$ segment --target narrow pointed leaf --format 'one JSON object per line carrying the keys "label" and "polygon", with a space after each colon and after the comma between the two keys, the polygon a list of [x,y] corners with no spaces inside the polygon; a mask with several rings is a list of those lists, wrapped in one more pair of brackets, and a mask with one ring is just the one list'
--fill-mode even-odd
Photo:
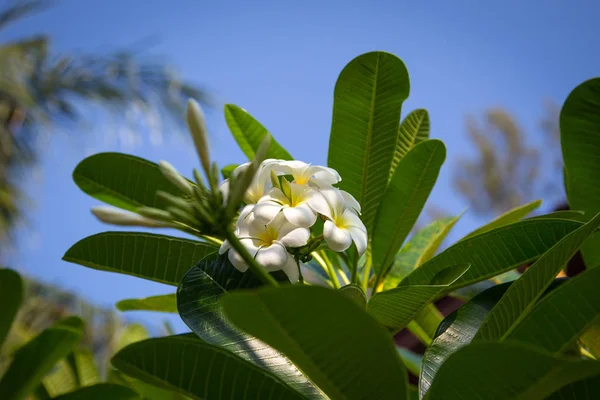
{"label": "narrow pointed leaf", "polygon": [[542,299],[535,306],[529,314],[508,334],[505,340],[510,341],[516,341],[542,348],[550,352],[561,352],[573,344],[600,315],[600,268],[595,268],[584,272],[576,277],[569,280]]}
{"label": "narrow pointed leaf", "polygon": [[[178,310],[183,320],[194,333],[204,341],[223,348],[277,376],[291,387],[308,398],[317,399],[322,398],[320,391],[283,355],[271,347],[259,340],[246,334],[235,327],[226,319],[219,303],[219,298],[229,291],[257,288],[262,284],[251,271],[243,273],[233,267],[226,254],[214,259],[206,259],[201,261],[186,274],[178,288],[177,297]],[[275,274],[276,279],[282,280],[285,275]]]}
{"label": "narrow pointed leaf", "polygon": [[303,397],[277,378],[249,362],[228,351],[204,342],[189,334],[145,340],[128,346],[117,353],[111,361],[116,368],[130,376],[148,383],[167,389],[174,390],[195,399],[229,399],[234,400],[278,398],[285,399],[302,399]]}
{"label": "narrow pointed leaf", "polygon": [[105,232],[84,238],[72,246],[63,256],[63,260],[99,270],[126,274],[162,283],[176,286],[187,271],[199,260],[216,254],[218,249],[215,245],[186,239],[154,234],[135,232]]}
{"label": "narrow pointed leaf", "polygon": [[[600,211],[600,153],[600,78],[594,78],[579,85],[568,96],[561,110],[560,119],[561,144],[566,173],[565,186],[568,201],[571,209],[584,211],[588,219]],[[582,254],[587,266],[592,267],[600,266],[600,234],[595,234],[582,248]]]}
{"label": "narrow pointed leaf", "polygon": [[[225,104],[225,116],[227,124],[233,136],[240,148],[248,158],[249,160],[253,160],[260,145],[265,136],[271,135],[264,126],[263,126],[245,110],[237,106],[230,104]],[[266,158],[271,158],[289,160],[294,158],[273,138]]]}
{"label": "narrow pointed leaf", "polygon": [[484,233],[503,226],[517,222],[524,218],[529,214],[541,206],[542,202],[541,200],[536,200],[508,211],[490,222],[473,231],[460,240],[464,240],[478,234]]}
{"label": "narrow pointed leaf", "polygon": [[395,332],[400,330],[406,326],[425,306],[435,300],[440,294],[445,289],[458,279],[469,269],[469,265],[467,264],[448,268],[442,271],[427,285],[414,285],[407,286],[403,285],[393,289],[375,294],[368,303],[368,312],[381,323]]}
{"label": "narrow pointed leaf", "polygon": [[400,282],[417,268],[425,262],[431,259],[447,235],[462,215],[445,218],[432,222],[431,224],[417,232],[402,248],[397,254],[391,267],[387,274],[383,284],[383,290],[387,290],[397,287]]}
{"label": "narrow pointed leaf", "polygon": [[87,194],[103,202],[126,210],[133,211],[142,206],[161,208],[168,206],[164,199],[156,196],[158,190],[177,195],[181,195],[181,191],[164,177],[157,164],[135,156],[119,153],[99,153],[86,158],[78,164],[73,173],[73,178],[78,187]]}
{"label": "narrow pointed leaf", "polygon": [[107,399],[116,400],[134,400],[139,399],[139,395],[134,391],[126,387],[119,385],[107,383],[102,383],[82,388],[54,398],[56,400],[103,400]]}
{"label": "narrow pointed leaf", "polygon": [[0,398],[15,400],[21,399],[33,392],[40,383],[45,375],[52,369],[57,362],[65,357],[74,349],[81,339],[82,331],[73,327],[61,326],[59,322],[55,327],[48,328],[27,343],[16,352],[12,362],[0,381]]}
{"label": "narrow pointed leaf", "polygon": [[11,269],[0,269],[0,304],[2,307],[2,311],[0,314],[0,347],[1,347],[9,331],[15,317],[21,304],[23,296],[23,283],[19,274]]}
{"label": "narrow pointed leaf", "polygon": [[69,357],[70,361],[72,358],[71,366],[76,373],[80,386],[90,386],[99,383],[100,379],[93,353],[87,349],[78,349]]}
{"label": "narrow pointed leaf", "polygon": [[[445,268],[460,264],[471,264],[469,270],[451,286],[446,289],[444,293],[490,278],[531,262],[548,250],[562,238],[582,225],[581,222],[559,219],[534,219],[523,221],[492,230],[457,243],[436,256],[417,269],[402,281],[400,285],[411,285],[428,284],[435,275]],[[491,247],[490,243],[496,244]]]}
{"label": "narrow pointed leaf", "polygon": [[346,190],[358,200],[362,207],[362,215],[367,231],[371,231],[377,209],[388,182],[389,174],[398,138],[398,129],[402,103],[408,96],[410,89],[408,72],[403,62],[394,55],[383,52],[370,52],[357,57],[347,64],[340,74],[335,86],[333,113],[328,158],[328,166],[337,170],[343,178],[339,185],[341,189]]}
{"label": "narrow pointed leaf", "polygon": [[429,139],[430,123],[428,112],[424,109],[416,109],[409,113],[400,124],[398,138],[390,172],[390,180],[393,175],[396,168],[401,159],[415,146],[420,143]]}
{"label": "narrow pointed leaf", "polygon": [[600,362],[591,360],[571,359],[555,356],[516,343],[486,343],[482,342],[465,346],[450,356],[440,369],[427,394],[427,399],[461,400],[484,399],[488,400],[519,399],[543,399],[558,390],[574,382],[600,374]]}
{"label": "narrow pointed leaf", "polygon": [[177,305],[176,294],[169,294],[167,295],[161,295],[138,299],[127,299],[119,301],[116,305],[116,308],[121,311],[150,311],[170,313],[177,313]]}
{"label": "narrow pointed leaf", "polygon": [[372,238],[372,252],[374,271],[379,274],[385,273],[392,263],[395,257],[417,220],[434,186],[446,155],[445,147],[440,140],[427,140],[414,147],[400,162],[381,201],[375,223]]}
{"label": "narrow pointed leaf", "polygon": [[586,224],[562,238],[558,243],[545,253],[516,281],[512,285],[488,315],[475,337],[476,340],[497,340],[505,336],[527,314],[564,266],[581,246],[584,241],[600,226],[600,213]]}
{"label": "narrow pointed leaf", "polygon": [[251,292],[230,293],[221,300],[227,316],[235,325],[284,353],[332,399],[404,399],[407,395],[406,371],[396,351],[391,337],[383,328],[351,299],[339,292],[322,287],[293,285],[279,288],[266,288]]}

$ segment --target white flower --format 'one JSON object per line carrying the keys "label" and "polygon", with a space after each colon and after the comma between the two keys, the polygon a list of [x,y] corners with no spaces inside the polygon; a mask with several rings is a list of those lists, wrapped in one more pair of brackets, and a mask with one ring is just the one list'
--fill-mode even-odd
{"label": "white flower", "polygon": [[[277,160],[271,159],[266,159],[260,165],[250,185],[247,190],[243,200],[248,204],[256,204],[259,200],[271,186],[270,178],[271,164]],[[230,190],[230,179],[226,179],[219,185],[219,189],[223,195],[224,200],[226,203]],[[232,173],[233,177],[238,178],[247,169],[251,162],[247,162],[238,166]]]}
{"label": "white flower", "polygon": [[353,240],[357,248],[359,255],[363,254],[367,246],[367,232],[363,223],[353,209],[357,211],[361,208],[354,198],[349,194],[333,187],[329,187],[321,190],[322,195],[326,198],[330,208],[329,213],[323,215],[328,218],[323,227],[323,235],[330,249],[337,252],[344,251],[349,248]]}
{"label": "white flower", "polygon": [[311,227],[316,221],[318,213],[327,213],[329,209],[327,202],[320,192],[306,185],[302,185],[285,181],[282,187],[285,192],[278,188],[273,188],[264,196],[259,200],[254,209],[253,213],[258,221],[267,224],[271,222],[281,211],[286,220],[297,226],[307,228]]}
{"label": "white flower", "polygon": [[167,224],[130,212],[121,210],[117,208],[108,206],[97,206],[91,208],[91,211],[100,221],[114,225],[127,226],[161,227],[167,226]]}
{"label": "white flower", "polygon": [[274,160],[272,167],[275,172],[279,175],[292,175],[294,179],[294,182],[300,185],[304,185],[308,183],[325,184],[331,185],[340,182],[341,178],[338,172],[332,168],[308,164],[297,160],[288,161],[280,160]]}
{"label": "white flower", "polygon": [[[266,225],[258,222],[252,212],[252,206],[246,206],[238,219],[236,234],[242,244],[261,266],[270,272],[280,270],[284,271],[293,284],[299,279],[298,267],[294,258],[287,252],[287,247],[301,247],[309,241],[310,233],[308,229],[296,227],[285,220],[282,213]],[[242,272],[247,270],[248,266],[243,259],[231,246],[229,242],[225,240],[218,253],[223,254],[229,250],[228,257],[234,267]]]}

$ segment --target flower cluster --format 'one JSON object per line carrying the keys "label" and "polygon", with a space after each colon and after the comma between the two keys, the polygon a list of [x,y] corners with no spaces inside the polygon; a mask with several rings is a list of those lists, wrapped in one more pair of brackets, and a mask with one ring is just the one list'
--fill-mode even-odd
{"label": "flower cluster", "polygon": [[[261,163],[244,197],[245,206],[237,219],[235,234],[251,255],[268,271],[283,270],[293,283],[299,279],[299,270],[296,259],[289,250],[306,246],[311,238],[310,230],[320,217],[324,221],[322,238],[330,249],[337,252],[345,251],[354,242],[360,255],[365,251],[367,244],[367,231],[359,217],[361,205],[350,194],[333,186],[341,180],[339,174],[332,168],[308,164],[301,161],[291,161],[268,159]],[[228,258],[239,271],[246,271],[249,267],[227,240],[220,247],[220,255],[228,251]],[[225,180],[220,186],[224,199],[227,199],[229,191],[229,180]],[[232,174],[236,178],[248,167],[248,163],[239,166]]]}

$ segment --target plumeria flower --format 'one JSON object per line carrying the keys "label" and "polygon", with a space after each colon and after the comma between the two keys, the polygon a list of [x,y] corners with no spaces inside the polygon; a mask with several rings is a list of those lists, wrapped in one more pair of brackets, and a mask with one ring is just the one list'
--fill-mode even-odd
{"label": "plumeria flower", "polygon": [[[258,169],[252,182],[248,188],[244,197],[244,201],[248,204],[256,204],[259,200],[271,186],[270,175],[272,164],[278,160],[268,159],[263,161]],[[228,197],[230,180],[226,179],[220,184],[219,189],[223,195],[224,201],[226,202]],[[238,166],[232,173],[233,176],[238,177],[243,173],[250,164],[250,162],[247,162]]]}
{"label": "plumeria flower", "polygon": [[309,183],[316,183],[332,185],[341,181],[341,177],[337,171],[331,168],[309,164],[296,160],[289,161],[279,160],[275,160],[272,166],[273,170],[279,175],[292,175],[294,179],[294,182],[300,185],[305,185]]}
{"label": "plumeria flower", "polygon": [[316,221],[318,213],[327,213],[329,209],[329,205],[320,192],[307,185],[303,185],[292,182],[283,181],[282,190],[278,188],[273,188],[264,196],[259,200],[254,209],[253,213],[258,221],[267,224],[274,220],[281,212],[286,220],[296,226],[307,228],[311,227]]}
{"label": "plumeria flower", "polygon": [[[281,213],[267,225],[258,222],[251,211],[253,206],[249,205],[244,208],[238,219],[236,230],[236,235],[249,252],[256,260],[261,265],[269,272],[283,270],[293,284],[298,281],[299,277],[298,267],[293,256],[287,252],[287,247],[300,247],[306,244],[311,236],[308,229],[295,226],[290,224]],[[223,254],[228,251],[228,257],[235,268],[242,272],[247,270],[248,266],[242,258],[231,246],[229,242],[225,241],[220,248],[219,254]]]}
{"label": "plumeria flower", "polygon": [[355,199],[351,195],[333,187],[329,187],[321,190],[322,195],[326,198],[330,208],[328,214],[322,213],[327,219],[324,224],[323,231],[323,235],[330,249],[337,252],[346,251],[354,241],[357,248],[359,255],[363,254],[367,246],[367,230],[357,214],[360,207]]}

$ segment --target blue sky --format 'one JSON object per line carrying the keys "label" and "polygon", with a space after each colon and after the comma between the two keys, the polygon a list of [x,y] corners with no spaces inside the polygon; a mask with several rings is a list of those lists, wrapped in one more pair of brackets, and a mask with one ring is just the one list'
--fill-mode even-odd
{"label": "blue sky", "polygon": [[[430,201],[452,213],[460,213],[468,204],[452,192],[450,177],[455,159],[472,151],[464,133],[464,118],[467,113],[476,113],[492,106],[502,106],[513,112],[525,130],[537,133],[545,97],[561,104],[574,86],[600,73],[600,54],[597,49],[599,5],[591,1],[418,2],[392,1],[337,1],[272,2],[108,1],[64,1],[44,14],[28,18],[4,33],[3,40],[34,33],[51,34],[55,52],[108,52],[121,49],[153,34],[161,40],[145,54],[154,54],[170,62],[185,79],[204,86],[223,102],[235,103],[253,113],[297,159],[319,164],[326,162],[334,83],[340,70],[352,58],[367,51],[383,50],[395,53],[405,61],[411,76],[411,94],[403,109],[404,114],[415,108],[428,108],[432,121],[431,136],[445,141],[449,155]],[[120,275],[105,273],[62,262],[59,258],[70,245],[85,236],[111,228],[94,221],[88,209],[98,203],[79,191],[70,179],[72,169],[90,151],[120,150],[115,143],[104,143],[98,138],[116,128],[102,120],[94,120],[92,130],[53,136],[41,165],[43,177],[28,173],[25,186],[35,203],[28,214],[31,227],[20,231],[20,249],[12,261],[23,272],[74,291],[99,304],[111,306],[120,299],[173,292],[173,288]],[[189,142],[171,137],[161,146],[150,146],[147,141],[132,152],[154,161],[165,159],[187,174],[198,162]],[[208,114],[213,156],[223,165],[245,160],[229,134],[220,108]],[[456,228],[452,237],[456,238],[483,222],[467,214]],[[87,134],[87,140],[73,139]]]}

